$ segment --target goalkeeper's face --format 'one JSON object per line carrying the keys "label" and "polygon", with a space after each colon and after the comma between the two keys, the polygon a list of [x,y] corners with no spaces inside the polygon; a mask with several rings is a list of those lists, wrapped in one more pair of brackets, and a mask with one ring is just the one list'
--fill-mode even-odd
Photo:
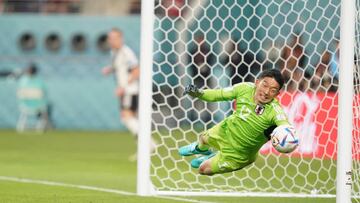
{"label": "goalkeeper's face", "polygon": [[279,94],[280,86],[274,78],[269,77],[265,77],[263,78],[255,81],[256,88],[254,98],[256,103],[265,104],[269,103],[270,102]]}

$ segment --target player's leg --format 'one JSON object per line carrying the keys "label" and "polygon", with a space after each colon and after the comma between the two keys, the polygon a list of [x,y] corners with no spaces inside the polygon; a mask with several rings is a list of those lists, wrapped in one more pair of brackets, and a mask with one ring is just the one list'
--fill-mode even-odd
{"label": "player's leg", "polygon": [[214,157],[211,159],[207,160],[202,163],[199,168],[199,173],[202,175],[206,175],[210,176],[215,174],[215,173],[211,166],[212,160],[213,159],[214,159]]}
{"label": "player's leg", "polygon": [[218,153],[217,155],[205,161],[200,165],[199,169],[199,173],[202,175],[206,175],[211,176],[211,175],[223,173],[230,172],[237,170],[239,170],[239,167],[234,166],[236,167],[230,166],[234,164],[228,162],[220,161],[221,157],[221,153]]}
{"label": "player's leg", "polygon": [[179,154],[182,156],[188,156],[196,154],[209,155],[211,155],[213,152],[209,149],[210,147],[207,142],[206,134],[205,133],[201,135],[200,134],[199,140],[188,145],[184,146],[179,149]]}
{"label": "player's leg", "polygon": [[199,168],[202,163],[207,160],[211,158],[216,155],[217,152],[213,152],[213,153],[209,155],[205,155],[197,157],[191,160],[190,165],[191,163],[191,167],[196,168],[196,169]]}
{"label": "player's leg", "polygon": [[224,120],[218,124],[207,130],[202,134],[199,137],[198,141],[182,147],[179,150],[179,154],[183,156],[188,156],[196,154],[210,155],[214,152],[209,148],[211,147],[218,150],[220,149],[219,146],[218,140],[221,139],[221,134],[222,136],[223,132],[221,132],[222,127],[220,127],[224,124]]}
{"label": "player's leg", "polygon": [[[226,154],[226,153],[219,152],[213,157],[209,159],[204,161],[200,166],[199,169],[199,173],[202,175],[206,175],[210,176],[215,174],[219,174],[231,172],[239,170],[249,165],[255,161],[255,157],[247,158],[249,157],[245,156],[239,154],[235,156],[234,157],[233,155],[231,159]],[[232,158],[236,158],[237,159],[232,159]]]}
{"label": "player's leg", "polygon": [[[131,133],[137,140],[138,129],[139,127],[138,121],[136,116],[136,112],[131,109],[133,101],[132,95],[126,94],[124,94],[124,95],[120,97],[120,118],[122,122],[125,126]],[[128,157],[129,161],[136,161],[137,157],[137,153],[136,152]]]}
{"label": "player's leg", "polygon": [[121,119],[129,131],[135,136],[137,136],[139,127],[138,121],[136,113],[137,107],[137,100],[136,95],[124,94],[121,98]]}
{"label": "player's leg", "polygon": [[138,130],[139,126],[138,121],[134,113],[134,112],[129,109],[122,109],[121,116],[122,120],[124,124],[131,133],[135,136],[137,136],[138,132]]}
{"label": "player's leg", "polygon": [[[137,140],[138,135],[139,123],[137,114],[138,110],[138,95],[134,94],[124,94],[121,99],[121,107],[122,111],[121,114],[121,118],[123,122],[127,128],[135,137]],[[151,138],[150,142],[150,149],[152,153],[156,149],[156,144],[155,140]],[[129,158],[130,161],[135,161],[137,156],[136,152],[135,154],[131,155]]]}

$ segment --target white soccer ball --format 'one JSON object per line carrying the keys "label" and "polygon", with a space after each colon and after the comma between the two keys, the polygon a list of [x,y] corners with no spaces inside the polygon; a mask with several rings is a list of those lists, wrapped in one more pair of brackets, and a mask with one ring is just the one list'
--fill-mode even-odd
{"label": "white soccer ball", "polygon": [[283,125],[276,127],[271,134],[271,139],[273,147],[279,152],[284,153],[289,153],[294,151],[298,145],[299,142],[294,128],[292,126],[286,125]]}

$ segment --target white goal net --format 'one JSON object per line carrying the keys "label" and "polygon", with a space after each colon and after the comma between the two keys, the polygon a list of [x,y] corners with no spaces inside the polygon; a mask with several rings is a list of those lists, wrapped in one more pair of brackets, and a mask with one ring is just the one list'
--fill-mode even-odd
{"label": "white goal net", "polygon": [[[153,51],[152,124],[151,128],[153,137],[157,142],[156,148],[151,154],[150,179],[156,194],[201,194],[205,192],[217,192],[223,194],[249,195],[263,193],[276,195],[334,197],[336,192],[336,172],[338,101],[338,83],[340,19],[340,0],[321,0],[317,1],[299,0],[286,1],[280,0],[256,0],[252,1],[236,0],[217,1],[213,0],[158,0],[155,4],[154,47]],[[178,148],[197,140],[201,132],[211,127],[232,113],[235,107],[230,102],[208,103],[182,95],[184,87],[189,84],[194,84],[201,88],[223,88],[241,82],[249,81],[253,82],[260,71],[275,68],[281,70],[286,80],[285,86],[278,98],[288,115],[290,121],[296,128],[300,141],[300,145],[295,152],[288,155],[276,153],[270,143],[263,146],[255,163],[237,172],[208,177],[199,175],[189,164],[191,157],[185,158],[178,155]],[[356,95],[355,102],[354,153],[354,195],[359,195],[359,101]],[[355,93],[359,95],[359,69],[356,65]]]}

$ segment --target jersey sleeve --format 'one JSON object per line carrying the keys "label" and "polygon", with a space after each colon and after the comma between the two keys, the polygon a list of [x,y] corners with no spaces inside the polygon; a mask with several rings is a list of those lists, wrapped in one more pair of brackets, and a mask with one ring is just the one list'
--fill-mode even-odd
{"label": "jersey sleeve", "polygon": [[129,64],[127,64],[130,69],[132,69],[136,67],[136,65],[137,67],[139,63],[137,58],[134,52],[129,48],[127,50],[127,63]]}
{"label": "jersey sleeve", "polygon": [[274,111],[272,117],[273,117],[272,121],[276,126],[285,125],[290,125],[290,124],[286,115],[284,111],[280,105],[280,104],[276,102],[272,106]]}
{"label": "jersey sleeve", "polygon": [[221,89],[209,89],[202,91],[204,92],[199,98],[202,100],[211,102],[222,101],[230,101],[236,98],[241,91],[242,91],[244,87],[244,83],[240,83],[233,86]]}

